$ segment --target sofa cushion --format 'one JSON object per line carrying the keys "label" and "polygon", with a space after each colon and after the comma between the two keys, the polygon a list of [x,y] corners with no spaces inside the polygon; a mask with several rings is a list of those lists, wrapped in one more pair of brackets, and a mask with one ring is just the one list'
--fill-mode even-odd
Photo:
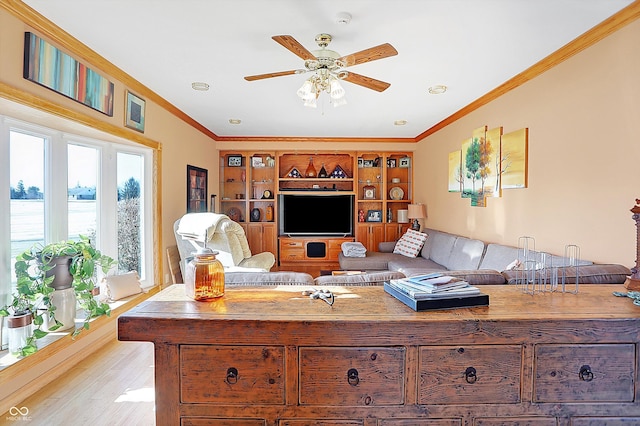
{"label": "sofa cushion", "polygon": [[383,283],[392,279],[400,279],[405,277],[402,273],[390,271],[375,271],[373,272],[367,272],[359,274],[355,274],[349,275],[345,274],[341,275],[326,275],[314,278],[314,282],[316,286],[326,286],[330,285],[349,286],[381,286]]}
{"label": "sofa cushion", "polygon": [[348,257],[343,255],[343,253],[339,253],[338,258],[341,269],[346,270],[387,270],[389,260],[404,256],[395,255],[391,253],[370,252],[368,251],[365,257]]}
{"label": "sofa cushion", "polygon": [[485,245],[483,241],[470,239],[465,237],[458,237],[455,241],[448,262],[441,264],[450,270],[470,270],[477,269],[485,249]]}
{"label": "sofa cushion", "polygon": [[402,255],[407,257],[414,258],[419,254],[424,244],[428,237],[428,235],[411,229],[408,229],[403,236],[399,239],[394,248],[393,253]]}
{"label": "sofa cushion", "polygon": [[517,247],[508,246],[494,243],[487,244],[487,246],[483,257],[479,266],[479,269],[492,269],[501,272],[503,271],[518,258],[518,251]]}
{"label": "sofa cushion", "polygon": [[447,264],[448,262],[457,236],[450,234],[438,232],[431,236],[428,240],[434,239],[430,243],[429,259],[443,266]]}
{"label": "sofa cushion", "polygon": [[[578,284],[620,284],[624,283],[627,277],[631,272],[627,267],[617,264],[594,264],[579,266],[576,271],[576,267],[564,267],[558,268],[558,280],[561,285],[563,276],[566,284],[575,284],[577,274],[578,278]],[[522,276],[523,271],[514,270],[501,272],[509,284],[516,284],[518,277]],[[536,274],[537,278],[541,271]]]}
{"label": "sofa cushion", "polygon": [[406,275],[405,270],[412,269],[420,269],[428,271],[424,273],[446,271],[447,269],[443,266],[429,259],[425,259],[421,257],[413,258],[409,258],[397,255],[394,258],[388,261],[388,269],[394,271],[399,271]]}
{"label": "sofa cushion", "polygon": [[225,286],[240,286],[263,285],[314,285],[313,277],[310,274],[298,272],[293,272],[283,271],[281,272],[235,272],[225,273]]}

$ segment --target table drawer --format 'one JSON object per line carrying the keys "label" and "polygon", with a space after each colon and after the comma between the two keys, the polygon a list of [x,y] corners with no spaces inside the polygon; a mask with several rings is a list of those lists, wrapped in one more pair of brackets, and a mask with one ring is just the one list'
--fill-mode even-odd
{"label": "table drawer", "polygon": [[266,421],[262,419],[229,419],[219,418],[197,417],[183,417],[180,426],[266,426]]}
{"label": "table drawer", "polygon": [[418,404],[447,404],[494,403],[498,400],[502,403],[520,403],[522,347],[518,345],[483,345],[481,346],[443,346],[421,347],[419,351],[419,381]]}
{"label": "table drawer", "polygon": [[256,404],[284,404],[284,348],[279,346],[219,346],[197,345],[181,345],[180,350],[180,385],[182,402],[191,403],[233,403],[246,404],[248,400]]}
{"label": "table drawer", "polygon": [[535,346],[534,371],[534,402],[580,402],[584,401],[613,402],[630,402],[634,400],[635,354],[635,348],[633,344],[596,344],[594,345],[539,345]]}
{"label": "table drawer", "polygon": [[401,405],[404,400],[405,347],[332,348],[306,348],[299,349],[299,370],[300,404],[309,405],[339,405],[343,406]]}

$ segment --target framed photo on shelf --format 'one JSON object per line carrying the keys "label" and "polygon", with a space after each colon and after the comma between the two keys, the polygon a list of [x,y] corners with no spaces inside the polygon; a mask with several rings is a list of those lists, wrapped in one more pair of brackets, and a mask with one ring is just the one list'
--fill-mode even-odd
{"label": "framed photo on shelf", "polygon": [[251,158],[252,162],[251,163],[253,168],[260,167],[264,167],[264,165],[262,157],[259,157],[255,156]]}
{"label": "framed photo on shelf", "polygon": [[369,222],[382,222],[382,210],[368,210],[367,213],[366,221]]}
{"label": "framed photo on shelf", "polygon": [[127,90],[126,95],[126,111],[125,126],[144,133],[145,121],[145,101]]}
{"label": "framed photo on shelf", "polygon": [[395,168],[396,166],[396,159],[394,158],[388,158],[387,161],[387,167],[390,168]]}
{"label": "framed photo on shelf", "polygon": [[228,155],[227,160],[227,165],[230,167],[241,167],[242,165],[242,156],[240,155]]}
{"label": "framed photo on shelf", "polygon": [[208,175],[208,171],[205,169],[189,165],[187,165],[187,213],[200,212],[207,212]]}
{"label": "framed photo on shelf", "polygon": [[399,159],[399,163],[398,167],[405,168],[409,168],[410,166],[410,157],[404,157]]}

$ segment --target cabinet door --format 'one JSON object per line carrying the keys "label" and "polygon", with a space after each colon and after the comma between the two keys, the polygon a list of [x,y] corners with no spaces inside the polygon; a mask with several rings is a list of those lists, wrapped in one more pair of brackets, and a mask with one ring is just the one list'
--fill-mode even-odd
{"label": "cabinet door", "polygon": [[395,241],[401,238],[402,236],[411,225],[407,224],[395,223],[385,224],[385,241]]}
{"label": "cabinet door", "polygon": [[378,251],[378,246],[380,242],[384,241],[384,224],[358,223],[356,226],[356,239],[363,244],[368,251]]}
{"label": "cabinet door", "polygon": [[267,251],[277,255],[277,238],[276,223],[262,223],[263,235],[263,251]]}
{"label": "cabinet door", "polygon": [[277,253],[276,242],[276,231],[274,223],[248,223],[246,226],[246,231],[248,243],[252,254],[255,254],[268,251],[275,255]]}

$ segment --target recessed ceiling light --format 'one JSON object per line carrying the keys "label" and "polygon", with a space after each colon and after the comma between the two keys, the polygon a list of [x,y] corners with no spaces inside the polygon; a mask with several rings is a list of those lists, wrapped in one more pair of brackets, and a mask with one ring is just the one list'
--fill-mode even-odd
{"label": "recessed ceiling light", "polygon": [[239,119],[229,119],[229,123],[233,125],[236,125],[241,124],[241,120]]}
{"label": "recessed ceiling light", "polygon": [[398,126],[402,126],[407,124],[407,120],[396,120],[395,122],[394,120],[394,125]]}
{"label": "recessed ceiling light", "polygon": [[208,84],[204,82],[194,82],[192,83],[192,87],[194,90],[201,91],[208,91],[210,87],[209,84]]}
{"label": "recessed ceiling light", "polygon": [[442,94],[446,92],[447,90],[447,86],[443,85],[436,85],[428,88],[428,92],[431,94]]}

